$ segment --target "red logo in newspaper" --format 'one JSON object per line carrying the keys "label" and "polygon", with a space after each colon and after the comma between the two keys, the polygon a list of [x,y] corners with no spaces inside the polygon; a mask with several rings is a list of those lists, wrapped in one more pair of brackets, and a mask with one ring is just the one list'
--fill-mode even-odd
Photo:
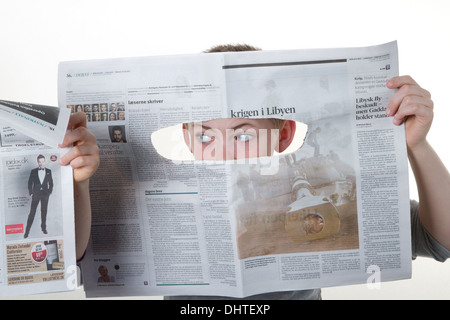
{"label": "red logo in newspaper", "polygon": [[11,234],[22,233],[24,232],[23,225],[24,224],[16,224],[12,225],[5,225],[5,234]]}
{"label": "red logo in newspaper", "polygon": [[36,243],[32,248],[31,253],[32,259],[37,263],[41,263],[45,261],[47,256],[47,249],[45,245],[41,243]]}

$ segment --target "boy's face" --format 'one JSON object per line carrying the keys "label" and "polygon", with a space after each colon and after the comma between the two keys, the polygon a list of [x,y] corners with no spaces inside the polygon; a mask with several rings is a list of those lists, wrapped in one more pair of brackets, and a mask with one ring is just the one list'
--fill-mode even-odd
{"label": "boy's face", "polygon": [[249,158],[269,156],[273,155],[274,151],[283,151],[286,137],[291,143],[295,129],[295,122],[291,121],[283,121],[281,128],[276,128],[274,121],[270,119],[258,119],[235,118],[231,119],[220,119],[207,121],[203,122],[193,123],[183,127],[185,141],[196,160],[235,160],[245,158]]}

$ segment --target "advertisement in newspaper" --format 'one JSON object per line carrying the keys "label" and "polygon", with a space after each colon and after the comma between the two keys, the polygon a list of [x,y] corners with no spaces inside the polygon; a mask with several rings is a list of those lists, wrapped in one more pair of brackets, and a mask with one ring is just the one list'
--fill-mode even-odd
{"label": "advertisement in newspaper", "polygon": [[62,142],[70,114],[68,110],[55,107],[43,106],[14,102],[0,101],[1,118],[0,124],[0,223],[2,232],[0,238],[0,297],[13,296],[72,290],[76,288],[77,283],[74,234],[73,203],[73,186],[72,171],[70,167],[61,167],[57,161],[66,150],[58,149],[58,143]]}
{"label": "advertisement in newspaper", "polygon": [[[374,270],[380,274],[379,280],[386,281],[409,278],[411,271],[411,256],[408,175],[404,128],[394,126],[384,112],[392,93],[384,84],[398,73],[397,43],[393,42],[384,45],[360,48],[223,53],[64,62],[59,65],[59,104],[74,111],[81,110],[87,113],[89,129],[97,135],[102,165],[91,181],[93,220],[90,245],[82,266],[86,296],[151,295],[215,295],[241,297],[267,292],[308,289],[367,282]],[[290,120],[289,130],[278,128],[279,120]],[[285,138],[302,131],[306,133],[291,140]]]}

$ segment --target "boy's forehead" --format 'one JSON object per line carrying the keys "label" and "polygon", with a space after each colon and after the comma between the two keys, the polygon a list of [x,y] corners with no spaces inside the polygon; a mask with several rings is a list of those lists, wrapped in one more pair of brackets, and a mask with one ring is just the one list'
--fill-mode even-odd
{"label": "boy's forehead", "polygon": [[233,129],[245,126],[249,126],[257,128],[266,129],[274,128],[274,123],[269,119],[259,119],[237,118],[228,118],[224,119],[217,119],[200,122],[195,122],[194,125],[196,126],[200,126],[213,129]]}

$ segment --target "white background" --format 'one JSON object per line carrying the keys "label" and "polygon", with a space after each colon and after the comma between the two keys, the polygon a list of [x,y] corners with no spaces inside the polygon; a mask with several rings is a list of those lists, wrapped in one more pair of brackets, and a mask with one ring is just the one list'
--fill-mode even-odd
{"label": "white background", "polygon": [[[176,0],[143,1],[135,0],[79,0],[75,1],[55,0],[2,1],[0,5],[0,99],[57,105],[57,71],[58,61],[172,54],[198,53],[216,44],[231,43],[249,43],[267,50],[367,46],[398,40],[400,65],[400,74],[411,74],[420,85],[431,92],[435,103],[435,119],[428,138],[447,166],[450,167],[450,149],[448,145],[450,108],[448,99],[450,66],[450,1],[446,0],[339,0],[292,1],[284,0],[228,0],[224,1]],[[413,262],[413,279],[381,284],[380,289],[369,290],[365,285],[323,289],[323,299],[450,299],[450,260],[442,264],[429,259],[419,259]],[[69,293],[38,296],[37,298],[84,299],[83,290]],[[411,179],[411,198],[417,199],[417,192]]]}

